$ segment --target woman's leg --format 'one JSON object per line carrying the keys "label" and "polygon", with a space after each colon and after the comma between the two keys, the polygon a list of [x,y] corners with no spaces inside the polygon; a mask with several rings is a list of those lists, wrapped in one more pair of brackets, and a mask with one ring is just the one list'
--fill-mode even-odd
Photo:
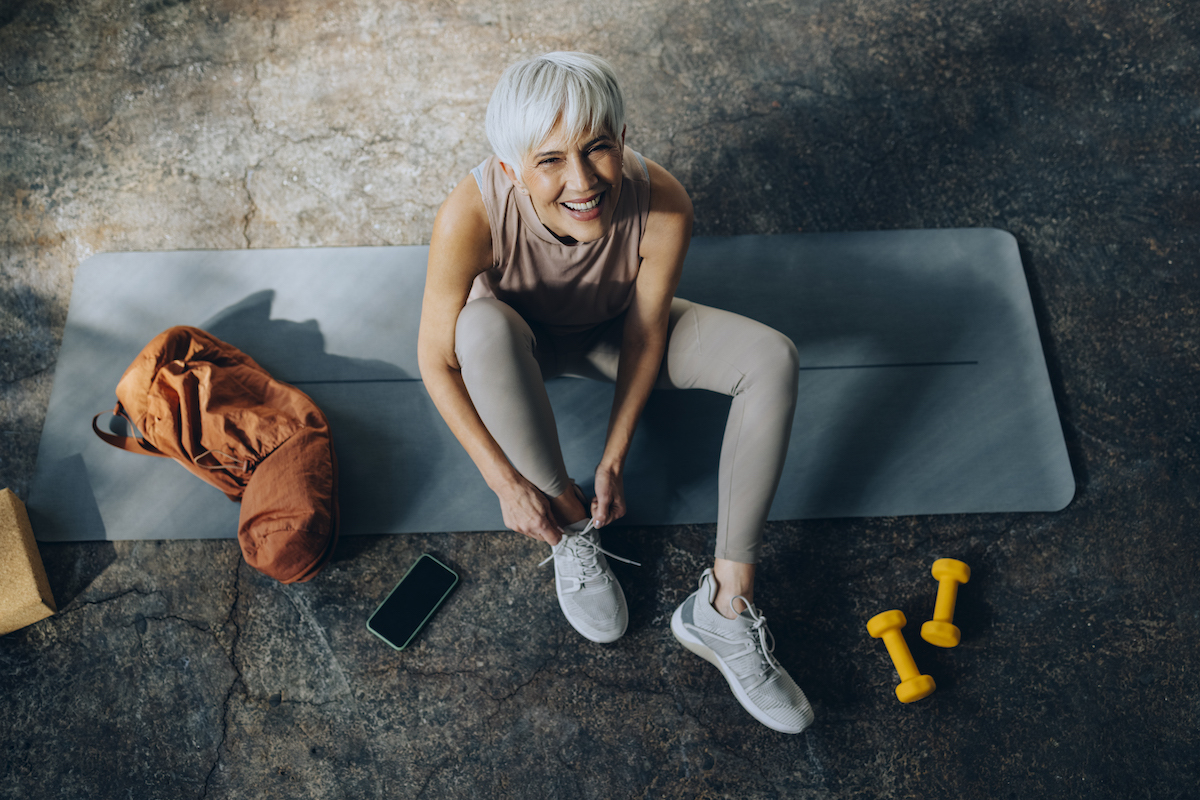
{"label": "woman's leg", "polygon": [[611,642],[623,635],[629,622],[625,596],[599,545],[598,532],[591,528],[588,511],[565,469],[553,414],[545,387],[536,338],[529,324],[508,305],[490,297],[468,302],[460,313],[456,327],[456,354],[469,395],[484,424],[518,472],[548,496],[557,522],[566,529],[566,534],[554,545],[550,559],[554,562],[556,593],[565,618],[582,635],[595,642]]}
{"label": "woman's leg", "polygon": [[732,396],[720,457],[718,480],[718,524],[714,571],[719,588],[714,606],[725,616],[731,615],[729,601],[740,595],[753,602],[754,567],[760,554],[763,527],[780,480],[790,438],[798,387],[798,356],[792,340],[768,326],[743,316],[678,299],[672,305],[672,326],[660,383],[676,388],[701,388]]}
{"label": "woman's leg", "polygon": [[737,314],[677,299],[672,308],[672,328],[660,382],[675,388],[701,388],[732,396],[721,452],[718,482],[718,515],[717,558],[750,564],[758,562],[763,526],[780,479],[787,452],[797,396],[798,358],[795,346],[786,336],[763,324]]}
{"label": "woman's leg", "polygon": [[[797,734],[813,722],[813,713],[806,696],[772,654],[773,644],[763,614],[753,604],[754,571],[761,547],[762,529],[781,475],[789,441],[798,387],[798,356],[791,340],[767,326],[732,313],[678,300],[672,305],[672,326],[661,381],[676,388],[703,388],[732,396],[721,453],[718,481],[718,526],[715,564],[701,576],[700,587],[673,612],[671,632],[684,646],[719,667],[739,702],[756,718],[775,730]],[[735,600],[740,595],[749,607]]]}
{"label": "woman's leg", "polygon": [[528,323],[508,305],[493,298],[481,298],[466,303],[457,320],[455,350],[469,395],[484,424],[517,471],[549,497],[559,522],[565,525],[583,518],[586,512],[575,493],[564,464],[554,418],[536,354],[536,338]]}
{"label": "woman's leg", "polygon": [[[686,389],[699,388],[732,396],[719,462],[716,559],[751,567],[719,571],[745,586],[747,598],[752,595],[753,565],[758,561],[763,526],[780,480],[790,438],[798,388],[798,356],[792,340],[768,326],[738,314],[675,298],[671,307],[668,344],[656,388]],[[620,353],[621,327],[618,323],[587,343],[584,352],[565,351],[557,355],[565,372],[612,382],[616,377]]]}
{"label": "woman's leg", "polygon": [[[675,298],[671,307],[668,344],[656,388],[685,389],[699,388],[732,396],[720,457],[718,480],[718,527],[715,557],[719,560],[752,566],[758,561],[763,527],[780,480],[790,438],[798,388],[798,356],[792,340],[768,326],[738,314]],[[581,352],[568,348],[557,355],[564,372],[614,382],[619,362],[621,326],[617,323],[587,342]],[[736,570],[740,585],[749,574],[748,592],[752,592],[753,568]],[[735,570],[722,570],[733,579]]]}

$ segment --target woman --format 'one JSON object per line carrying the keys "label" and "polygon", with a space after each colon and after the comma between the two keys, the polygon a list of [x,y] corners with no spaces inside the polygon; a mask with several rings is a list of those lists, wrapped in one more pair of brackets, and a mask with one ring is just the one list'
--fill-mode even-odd
{"label": "woman", "polygon": [[[720,459],[717,551],[713,566],[673,616],[672,631],[682,644],[720,668],[740,702],[760,721],[777,730],[798,733],[813,719],[807,699],[771,654],[773,642],[752,597],[762,528],[782,470],[796,398],[797,359],[791,340],[758,322],[674,297],[690,237],[693,210],[686,191],[664,168],[625,147],[624,102],[611,67],[598,57],[578,53],[553,53],[509,67],[499,82],[487,110],[487,132],[495,153],[458,184],[437,214],[431,243],[419,338],[419,363],[423,380],[437,408],[497,496],[508,528],[550,545],[560,606],[573,628],[595,642],[613,642],[625,632],[628,616],[624,595],[606,560],[596,531],[626,513],[622,476],[635,426],[652,388],[703,388],[734,396]],[[565,374],[615,382],[615,395],[590,504],[566,473],[544,379]]]}

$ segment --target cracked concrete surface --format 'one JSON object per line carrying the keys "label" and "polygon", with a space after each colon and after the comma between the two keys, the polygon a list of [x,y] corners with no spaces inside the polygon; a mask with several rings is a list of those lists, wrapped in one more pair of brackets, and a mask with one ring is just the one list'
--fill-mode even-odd
{"label": "cracked concrete surface", "polygon": [[[440,199],[488,152],[482,118],[494,80],[509,62],[550,49],[589,49],[613,60],[629,97],[629,143],[679,176],[695,202],[697,235],[968,226],[1008,229],[1019,239],[1079,490],[1062,513],[772,523],[758,587],[780,656],[812,698],[818,722],[800,737],[779,736],[750,721],[709,666],[678,646],[667,631],[671,611],[692,589],[715,537],[711,525],[610,531],[605,546],[647,566],[616,566],[632,608],[629,634],[611,647],[584,642],[562,620],[540,553],[518,536],[493,532],[347,539],[316,582],[281,587],[244,566],[234,541],[102,542],[41,547],[60,614],[0,639],[0,798],[217,797],[1066,798],[1190,797],[1200,775],[1197,542],[1200,235],[1200,6],[1171,0],[1108,4],[1084,0],[800,0],[793,3],[680,0],[579,3],[169,0],[0,3],[0,483],[27,497],[76,266],[93,253],[116,250],[426,244]],[[464,581],[413,647],[398,656],[364,629],[365,618],[417,555],[428,550],[454,565]],[[888,607],[905,610],[915,660],[939,682],[934,696],[907,708],[895,702],[893,668],[864,621]],[[973,566],[954,618],[965,636],[954,652],[923,645],[915,632],[933,600],[929,563],[946,554]]]}

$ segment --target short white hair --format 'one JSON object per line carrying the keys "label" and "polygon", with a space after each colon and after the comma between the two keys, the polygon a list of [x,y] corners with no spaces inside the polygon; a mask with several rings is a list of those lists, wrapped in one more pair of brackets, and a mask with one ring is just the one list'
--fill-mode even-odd
{"label": "short white hair", "polygon": [[486,132],[493,149],[501,161],[519,170],[522,160],[545,140],[561,116],[568,136],[573,139],[595,131],[619,137],[624,127],[624,100],[611,64],[598,56],[574,52],[553,52],[511,65],[504,73],[491,96],[486,115]]}

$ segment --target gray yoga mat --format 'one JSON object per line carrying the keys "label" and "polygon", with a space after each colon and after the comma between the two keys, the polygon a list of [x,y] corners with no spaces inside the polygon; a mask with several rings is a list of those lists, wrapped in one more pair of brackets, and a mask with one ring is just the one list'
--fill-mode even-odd
{"label": "gray yoga mat", "polygon": [[[1001,230],[956,230],[697,238],[691,244],[679,296],[752,316],[792,336],[801,354],[800,398],[787,462],[771,519],[1061,510],[1075,489],[1016,242]],[[114,450],[90,431],[92,414],[113,407],[116,381],[141,348],[160,331],[178,323],[198,326],[244,350],[276,376],[307,391],[330,417],[340,466],[343,532],[350,534],[503,529],[498,504],[428,398],[418,374],[415,344],[428,247],[383,247],[100,254],[79,265],[28,505],[37,537],[43,541],[234,537],[239,507],[174,463]],[[656,392],[646,407],[627,466],[628,524],[686,524],[716,520],[716,466],[729,398],[700,391]],[[613,387],[566,377],[549,383],[568,469],[586,488],[602,448]]]}

